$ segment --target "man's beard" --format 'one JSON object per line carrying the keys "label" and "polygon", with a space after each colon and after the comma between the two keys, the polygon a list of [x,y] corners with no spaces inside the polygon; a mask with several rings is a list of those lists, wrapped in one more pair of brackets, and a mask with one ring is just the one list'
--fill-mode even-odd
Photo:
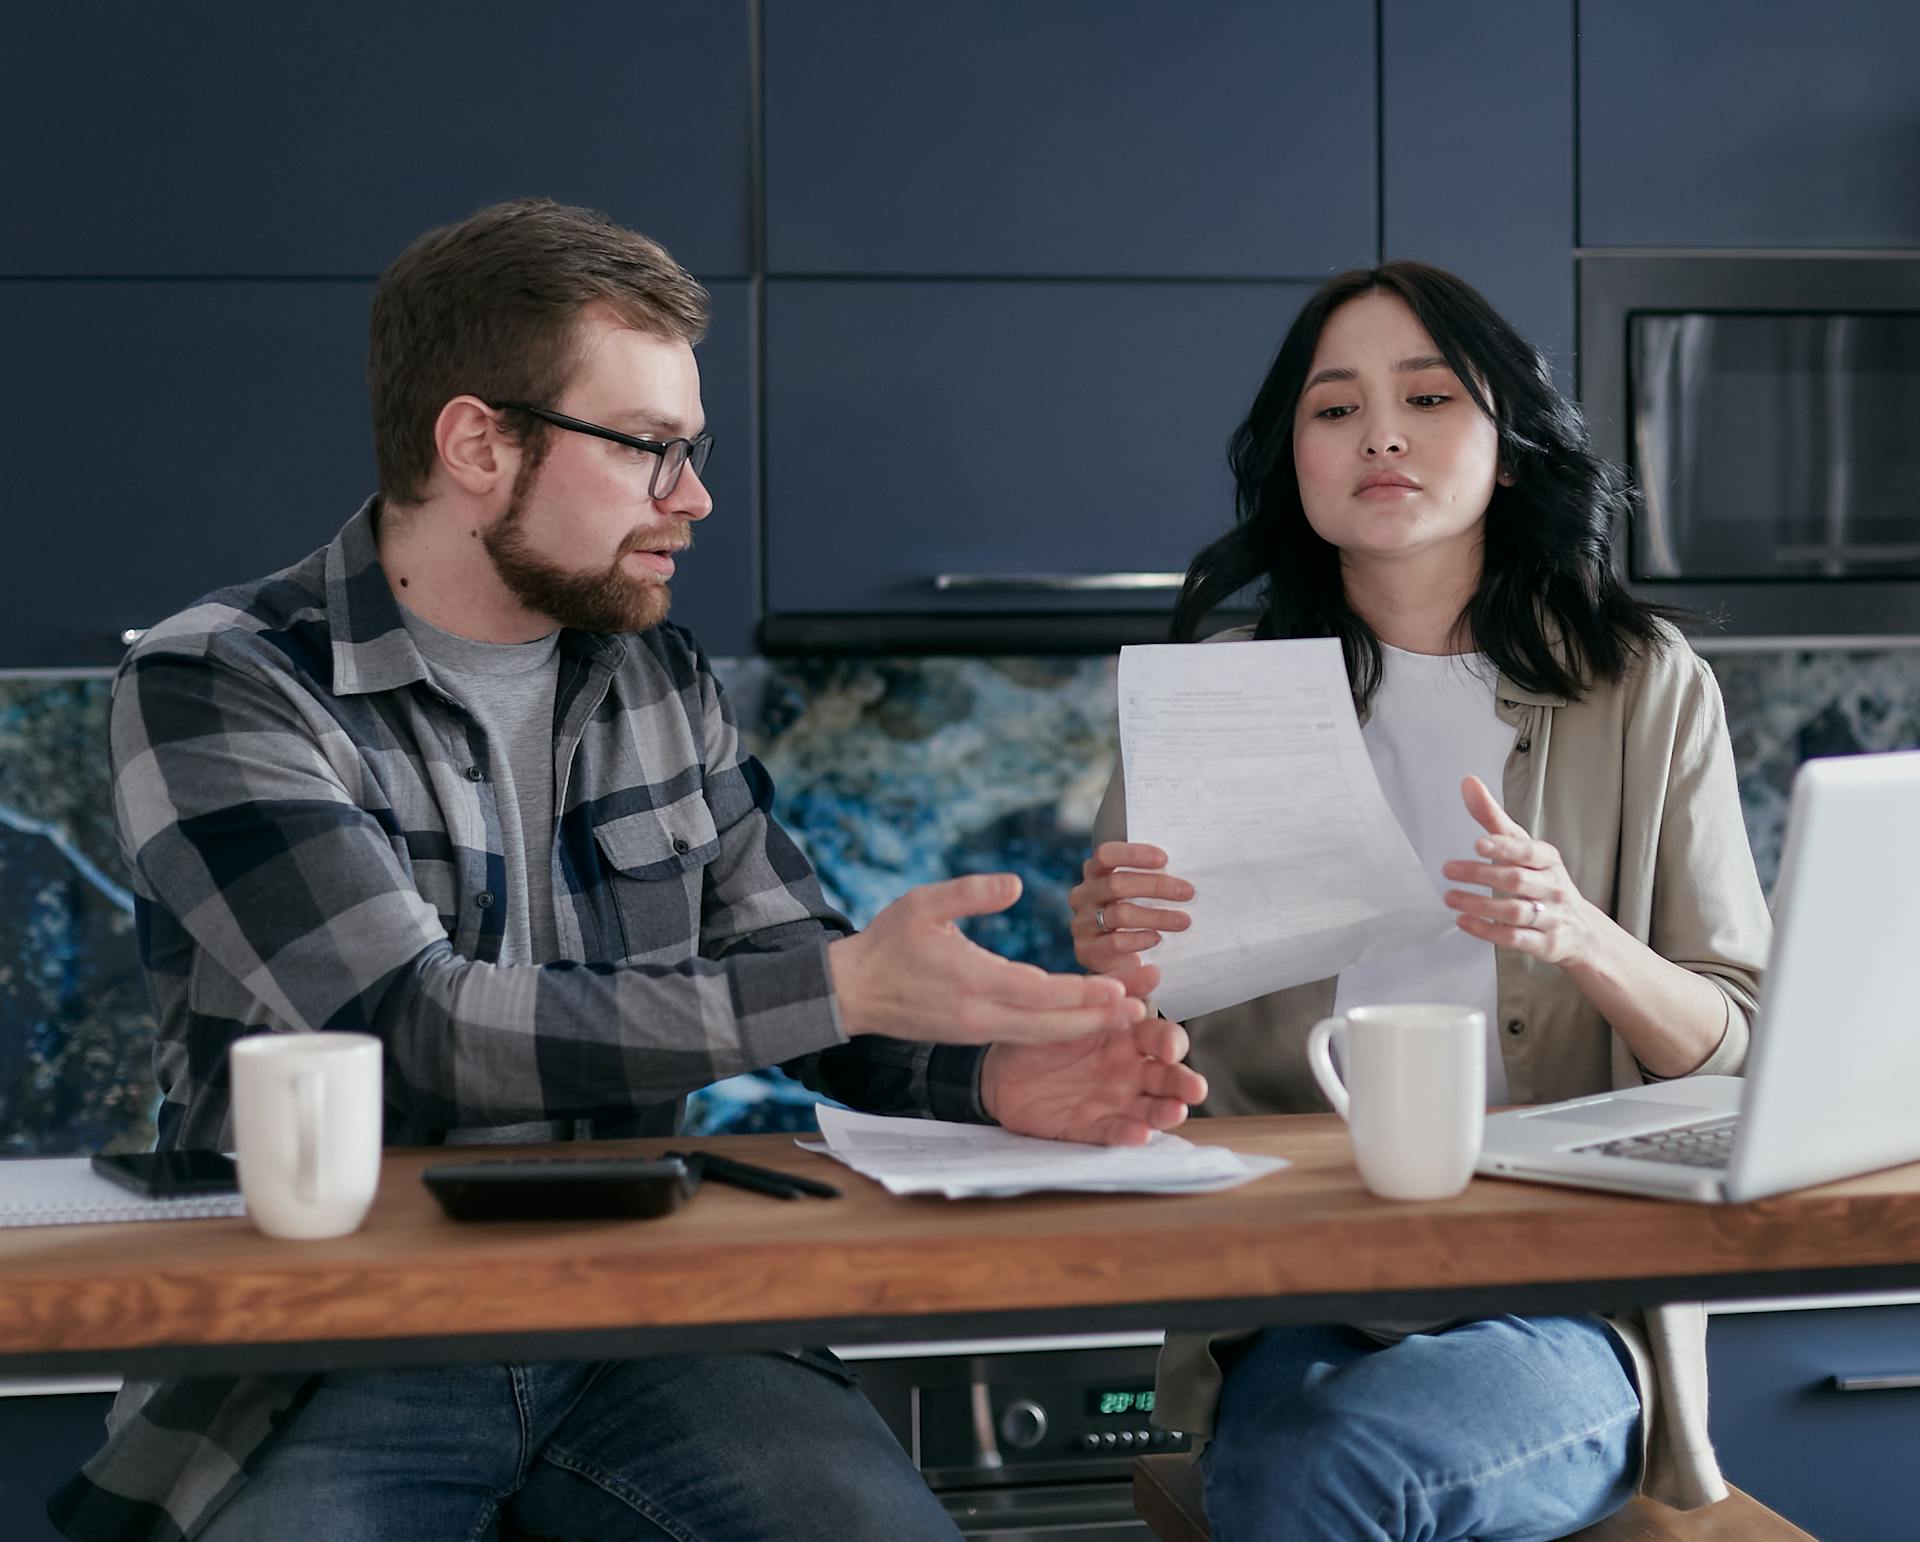
{"label": "man's beard", "polygon": [[[522,525],[528,496],[538,465],[522,465],[505,512],[483,534],[482,540],[498,575],[524,607],[553,619],[561,627],[597,633],[612,633],[647,630],[666,618],[672,598],[664,579],[637,577],[623,570],[623,557],[639,543],[644,532],[637,530],[620,546],[610,566],[604,571],[583,573],[564,568],[534,551]],[[691,546],[691,531],[682,531],[681,545]]]}

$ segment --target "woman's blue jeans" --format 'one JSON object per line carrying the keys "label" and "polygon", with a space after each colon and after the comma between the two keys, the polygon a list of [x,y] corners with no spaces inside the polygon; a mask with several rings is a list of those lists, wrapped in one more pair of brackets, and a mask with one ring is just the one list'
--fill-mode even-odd
{"label": "woman's blue jeans", "polygon": [[328,1375],[263,1453],[249,1481],[200,1534],[204,1542],[280,1542],[309,1537],[337,1542],[482,1542],[501,1532],[569,1542],[742,1542],[748,1539],[928,1539],[957,1542],[958,1531],[843,1366],[822,1351],[798,1357],[767,1354],[665,1356],[631,1362],[479,1366],[403,1372]]}
{"label": "woman's blue jeans", "polygon": [[1639,1476],[1641,1407],[1626,1349],[1597,1317],[1505,1317],[1476,1321],[1388,1346],[1347,1327],[1265,1329],[1228,1371],[1212,1442],[1204,1452],[1205,1504],[1216,1542],[1460,1542],[1544,1542],[1603,1519],[1633,1497]]}

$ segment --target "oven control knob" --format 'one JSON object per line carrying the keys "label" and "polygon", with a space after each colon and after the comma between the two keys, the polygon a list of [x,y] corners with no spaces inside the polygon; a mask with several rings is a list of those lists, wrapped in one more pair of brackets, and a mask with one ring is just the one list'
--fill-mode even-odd
{"label": "oven control knob", "polygon": [[1019,1449],[1030,1449],[1040,1444],[1047,1432],[1048,1422],[1045,1410],[1038,1404],[1028,1399],[1020,1399],[1009,1404],[1001,1415],[1000,1424],[1001,1435],[1008,1444]]}

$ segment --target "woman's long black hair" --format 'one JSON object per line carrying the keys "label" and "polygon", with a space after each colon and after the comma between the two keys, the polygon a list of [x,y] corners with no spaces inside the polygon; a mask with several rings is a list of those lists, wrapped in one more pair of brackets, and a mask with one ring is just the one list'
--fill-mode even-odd
{"label": "woman's long black hair", "polygon": [[1500,462],[1512,485],[1496,484],[1486,513],[1482,578],[1461,619],[1473,642],[1506,676],[1525,688],[1577,700],[1596,680],[1617,681],[1637,654],[1658,645],[1661,621],[1682,614],[1643,602],[1627,592],[1612,567],[1612,535],[1634,497],[1627,473],[1590,452],[1582,415],[1555,387],[1544,359],[1470,285],[1443,270],[1409,261],[1337,275],[1314,293],[1289,330],[1247,416],[1229,441],[1229,460],[1237,486],[1235,527],[1195,556],[1175,606],[1172,630],[1175,641],[1192,641],[1209,613],[1244,588],[1263,581],[1257,638],[1338,637],[1357,702],[1370,703],[1381,679],[1379,640],[1345,597],[1337,549],[1311,529],[1301,501],[1293,453],[1294,417],[1325,322],[1339,306],[1366,293],[1384,290],[1407,303],[1471,398],[1497,427]]}

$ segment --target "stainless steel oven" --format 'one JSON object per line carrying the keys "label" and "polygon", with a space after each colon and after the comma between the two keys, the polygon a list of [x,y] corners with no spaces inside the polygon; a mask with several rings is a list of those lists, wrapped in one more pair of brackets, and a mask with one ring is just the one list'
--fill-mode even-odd
{"label": "stainless steel oven", "polygon": [[1920,634],[1920,252],[1813,253],[1595,251],[1579,256],[1579,382],[1596,449],[1631,465],[1644,493],[1625,541],[1624,560],[1631,587],[1649,598],[1724,616],[1726,634],[1736,637],[1829,638]]}
{"label": "stainless steel oven", "polygon": [[965,1537],[1007,1542],[1068,1538],[1081,1542],[1143,1542],[1152,1535],[1132,1511],[1129,1464],[1138,1452],[1187,1450],[1189,1439],[1159,1430],[1150,1423],[1158,1339],[1143,1337],[1130,1341],[1033,1340],[1025,1344],[959,1345],[919,1354],[845,1348],[838,1352],[860,1372],[862,1388],[911,1455]]}

